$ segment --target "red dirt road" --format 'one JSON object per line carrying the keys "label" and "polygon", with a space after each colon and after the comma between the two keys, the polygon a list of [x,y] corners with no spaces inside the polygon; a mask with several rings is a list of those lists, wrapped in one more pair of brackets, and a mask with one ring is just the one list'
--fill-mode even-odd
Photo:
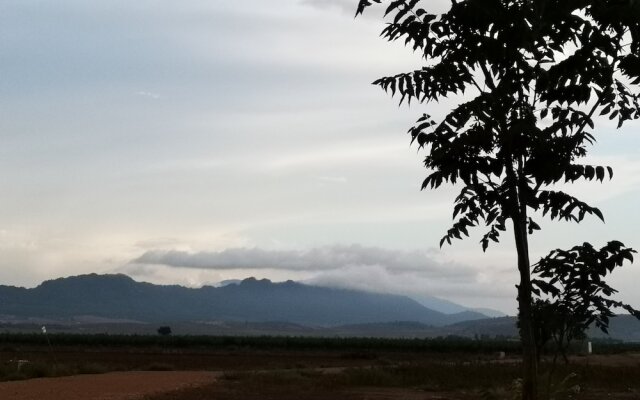
{"label": "red dirt road", "polygon": [[139,372],[118,372],[95,375],[83,375],[55,378],[43,378],[20,381],[0,383],[0,400],[133,400],[149,394],[170,391],[186,387],[203,385],[210,383],[220,376],[220,372],[190,371]]}

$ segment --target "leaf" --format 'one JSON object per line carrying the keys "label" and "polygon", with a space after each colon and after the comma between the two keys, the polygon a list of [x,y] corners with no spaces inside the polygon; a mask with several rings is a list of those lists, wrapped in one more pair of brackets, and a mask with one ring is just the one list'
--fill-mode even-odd
{"label": "leaf", "polygon": [[605,222],[604,217],[602,213],[599,209],[595,208],[594,207],[591,211],[603,222]]}
{"label": "leaf", "polygon": [[540,230],[541,229],[539,225],[536,223],[530,218],[529,217],[528,226],[528,231],[529,235],[534,234],[532,233],[536,230]]}

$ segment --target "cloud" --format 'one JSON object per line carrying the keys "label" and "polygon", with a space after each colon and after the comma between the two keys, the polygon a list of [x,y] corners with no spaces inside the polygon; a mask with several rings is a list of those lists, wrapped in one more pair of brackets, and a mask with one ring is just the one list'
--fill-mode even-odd
{"label": "cloud", "polygon": [[322,9],[336,8],[348,14],[355,15],[356,8],[357,4],[356,1],[348,0],[301,0],[299,4],[307,5],[315,8]]}
{"label": "cloud", "polygon": [[348,180],[346,177],[338,176],[321,176],[316,178],[322,183],[339,184],[346,184]]}
{"label": "cloud", "polygon": [[155,250],[146,252],[130,263],[135,264],[144,264],[161,265],[179,268],[189,268],[219,270],[245,269],[260,270],[266,269],[277,270],[315,272],[342,271],[348,268],[381,268],[392,274],[418,273],[423,276],[462,282],[476,280],[476,270],[467,266],[437,261],[427,252],[394,250],[356,245],[337,245],[314,248],[309,250],[266,250],[258,248],[235,248],[214,252],[191,252],[172,250]]}
{"label": "cloud", "polygon": [[208,270],[190,270],[185,272],[183,269],[179,269],[167,267],[160,267],[152,265],[147,265],[137,264],[135,265],[127,265],[114,269],[109,273],[123,273],[138,281],[147,282],[163,285],[177,285],[196,288],[206,285],[214,286],[225,278],[216,271]]}
{"label": "cloud", "polygon": [[497,269],[443,261],[439,259],[441,253],[437,251],[395,250],[357,245],[335,245],[302,250],[267,250],[259,248],[236,248],[213,252],[191,252],[171,250],[167,251],[157,250],[147,252],[123,267],[120,271],[144,280],[185,283],[191,286],[198,286],[198,280],[206,278],[201,284],[210,283],[217,277],[228,279],[252,276],[272,279],[293,279],[312,285],[407,295],[419,297],[425,295],[438,296],[465,304],[471,304],[508,309],[504,304],[513,303],[515,296],[516,270],[505,272]]}
{"label": "cloud", "polygon": [[157,93],[144,91],[139,91],[134,94],[138,96],[146,97],[150,98],[154,100],[157,100],[161,98],[161,95]]}
{"label": "cloud", "polygon": [[[297,149],[289,154],[282,154],[268,161],[266,167],[270,170],[297,170],[301,168],[306,168],[322,166],[351,165],[361,165],[370,161],[386,162],[395,166],[406,164],[406,156],[408,145],[402,142],[390,140],[385,138],[384,140],[376,140],[375,143],[364,146],[358,146],[350,141],[344,141],[328,146],[305,151]],[[403,158],[393,158],[399,155]]]}
{"label": "cloud", "polygon": [[[357,0],[300,0],[300,4],[307,5],[319,9],[338,9],[347,14],[354,15],[357,7]],[[428,6],[422,5],[430,12],[442,13],[450,9],[450,2],[446,0],[428,0]],[[381,18],[381,14],[382,10],[386,9],[387,5],[383,4],[382,6],[374,7],[376,18]],[[368,15],[366,12],[364,15]]]}
{"label": "cloud", "polygon": [[[427,295],[440,297],[466,304],[472,304],[479,299],[485,300],[487,305],[500,303],[492,303],[494,299],[507,300],[513,300],[515,293],[514,284],[509,280],[510,276],[498,276],[488,281],[484,281],[482,273],[469,273],[464,280],[452,279],[448,276],[433,277],[418,271],[412,273],[396,274],[380,266],[349,266],[340,270],[324,271],[303,282],[310,284],[320,286],[354,289],[375,292],[402,294],[412,296],[418,296]],[[461,266],[451,266],[452,271]]]}

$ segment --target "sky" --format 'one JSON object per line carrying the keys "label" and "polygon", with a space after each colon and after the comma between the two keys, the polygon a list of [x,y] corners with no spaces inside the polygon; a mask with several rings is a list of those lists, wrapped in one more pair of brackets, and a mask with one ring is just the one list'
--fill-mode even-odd
{"label": "sky", "polygon": [[[410,146],[407,130],[423,112],[442,117],[453,103],[402,106],[370,83],[377,78],[419,67],[420,59],[399,43],[389,44],[378,36],[384,25],[379,8],[354,19],[356,0],[186,0],[179,2],[164,0],[57,0],[5,0],[0,3],[0,284],[32,287],[47,279],[87,273],[125,273],[140,281],[196,286],[252,276],[419,296],[433,295],[473,307],[490,307],[514,314],[517,277],[515,247],[509,234],[483,254],[478,229],[471,238],[440,249],[437,243],[450,225],[454,188],[421,192],[423,153]],[[616,174],[611,182],[572,185],[568,190],[604,211],[607,224],[591,219],[578,225],[544,221],[543,231],[530,238],[533,261],[552,250],[590,241],[598,247],[615,238],[640,249],[640,213],[635,209],[640,202],[640,123],[634,122],[617,131],[609,120],[598,120],[591,160],[612,166]],[[638,262],[615,273],[609,283],[620,290],[619,298],[640,308]],[[442,11],[447,1],[433,0],[432,11]]]}

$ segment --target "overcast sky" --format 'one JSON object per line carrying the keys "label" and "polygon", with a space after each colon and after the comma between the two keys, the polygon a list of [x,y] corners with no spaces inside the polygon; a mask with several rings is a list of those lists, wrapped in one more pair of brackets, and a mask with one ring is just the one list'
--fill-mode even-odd
{"label": "overcast sky", "polygon": [[[290,279],[413,295],[432,294],[467,305],[491,307],[514,313],[516,273],[513,240],[509,235],[483,255],[476,236],[440,250],[437,243],[450,224],[453,191],[420,192],[422,155],[410,145],[406,131],[423,111],[440,117],[450,104],[402,106],[369,83],[381,76],[400,72],[420,65],[417,57],[400,45],[390,45],[377,36],[384,26],[376,10],[354,20],[355,0],[187,0],[181,1],[67,0],[5,0],[0,3],[0,283],[32,287],[46,279],[84,273],[126,273],[139,280],[195,286],[249,276],[279,280]],[[575,185],[571,190],[604,211],[607,225],[591,219],[579,225],[546,222],[531,244],[534,260],[551,249],[590,241],[598,246],[614,238],[640,249],[640,213],[635,211],[640,199],[639,123],[630,124],[618,131],[608,120],[599,122],[593,158],[616,168],[613,182]],[[640,274],[636,265],[623,268],[610,282],[621,291],[621,299],[640,307],[640,293],[635,290]],[[440,9],[447,1],[433,0],[433,8]]]}

